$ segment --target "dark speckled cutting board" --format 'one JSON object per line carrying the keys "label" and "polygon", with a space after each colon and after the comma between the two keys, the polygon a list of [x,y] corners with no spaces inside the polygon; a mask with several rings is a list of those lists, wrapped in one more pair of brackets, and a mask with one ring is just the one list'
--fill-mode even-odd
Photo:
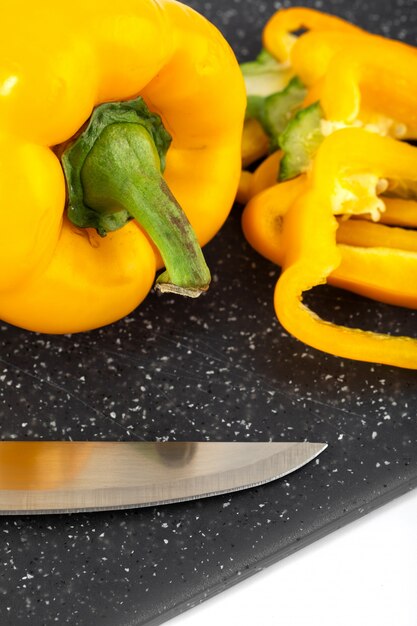
{"label": "dark speckled cutting board", "polygon": [[[39,336],[3,324],[0,328],[0,438],[7,439],[155,440],[297,440],[328,441],[329,447],[318,460],[281,481],[239,493],[176,505],[122,512],[0,519],[0,625],[118,626],[156,625],[417,485],[416,372],[337,359],[310,349],[287,335],[275,320],[271,293],[279,271],[251,250],[240,234],[240,210],[236,207],[227,225],[206,250],[215,279],[211,292],[197,301],[151,295],[135,314],[105,329],[76,336]],[[371,302],[334,289],[321,288],[312,294],[309,301],[319,313],[340,322],[397,333],[416,334],[417,313]],[[192,1],[192,5],[218,24],[243,60],[259,51],[261,25],[281,2],[241,0]],[[417,4],[415,0],[318,1],[305,3],[341,15],[376,32],[415,42],[417,34]]]}

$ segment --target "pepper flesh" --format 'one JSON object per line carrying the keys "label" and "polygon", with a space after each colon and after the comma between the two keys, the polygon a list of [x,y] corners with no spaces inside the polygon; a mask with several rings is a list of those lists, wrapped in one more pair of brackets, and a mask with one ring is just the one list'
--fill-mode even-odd
{"label": "pepper flesh", "polygon": [[417,202],[412,200],[407,200],[396,198],[384,197],[385,211],[381,214],[380,221],[385,224],[417,228]]}
{"label": "pepper flesh", "polygon": [[[284,268],[275,289],[274,302],[276,313],[283,326],[299,339],[311,346],[337,356],[413,369],[417,369],[417,340],[407,337],[397,337],[335,325],[321,319],[302,303],[302,294],[317,285],[325,283],[332,271],[340,265],[341,255],[336,243],[337,226],[334,194],[338,187],[338,179],[361,170],[370,171],[380,177],[417,180],[417,150],[409,145],[359,129],[343,129],[326,138],[320,147],[314,162],[309,187],[293,204],[286,217],[284,229],[285,249]],[[343,205],[339,203],[339,210],[343,212]]]}
{"label": "pepper flesh", "polygon": [[[385,303],[417,309],[417,285],[415,279],[417,272],[417,253],[403,248],[393,248],[387,246],[393,243],[391,233],[378,238],[376,247],[360,247],[354,244],[353,238],[349,232],[350,224],[358,224],[357,231],[365,222],[349,220],[338,222],[336,237],[341,258],[340,265],[329,275],[327,283]],[[257,252],[274,263],[281,266],[285,256],[285,243],[283,232],[286,215],[299,196],[307,190],[306,176],[301,176],[285,182],[270,186],[252,197],[245,208],[242,217],[242,228],[246,239]],[[415,241],[415,233],[411,233],[410,249]],[[380,225],[370,223],[371,227]]]}
{"label": "pepper flesh", "polygon": [[417,115],[414,94],[417,89],[417,78],[415,69],[417,61],[416,50],[402,43],[383,39],[379,37],[368,36],[357,39],[354,46],[340,52],[331,60],[323,81],[323,87],[320,101],[327,119],[347,123],[351,123],[360,117],[361,105],[366,110],[382,114],[404,126],[401,135],[405,138],[417,138]]}
{"label": "pepper flesh", "polygon": [[[355,246],[394,248],[411,251],[417,251],[417,234],[408,228],[417,228],[417,201],[399,198],[387,197],[383,193],[380,197],[383,202],[383,210],[378,216],[378,223],[370,222],[371,216],[365,213],[357,216],[359,220],[340,220],[337,232],[337,242]],[[250,215],[250,227],[248,231],[248,238],[252,237],[252,232],[258,230],[264,234],[260,239],[268,238],[268,231],[264,223],[273,219],[274,213],[278,216],[285,216],[295,198],[289,192],[292,188],[300,190],[298,196],[306,186],[306,177],[303,175],[294,180],[291,185],[287,182],[277,184],[277,175],[282,157],[282,151],[276,151],[270,155],[257,167],[255,171],[246,177],[244,189],[242,187],[242,196],[248,205],[250,199],[254,199],[245,209],[246,215]],[[388,228],[382,225],[398,226],[407,228]],[[281,259],[281,249],[278,245],[277,255]],[[263,254],[274,261],[274,255]],[[255,244],[255,249],[259,250]]]}
{"label": "pepper flesh", "polygon": [[388,226],[381,224],[359,220],[341,220],[338,225],[337,236],[338,242],[359,247],[369,248],[376,247],[391,249],[398,249],[413,252],[417,252],[417,233],[410,230]]}
{"label": "pepper flesh", "polygon": [[265,48],[278,60],[282,63],[289,62],[292,48],[296,40],[292,33],[302,29],[318,31],[335,31],[339,33],[359,33],[363,32],[360,28],[353,25],[338,17],[307,8],[297,7],[278,11],[274,14],[267,23],[263,32],[263,40]]}
{"label": "pepper flesh", "polygon": [[[285,155],[300,158],[302,168],[292,168],[307,174],[285,183],[276,184],[281,153],[271,156],[252,175],[247,195],[249,202],[244,211],[242,225],[248,241],[265,256],[284,267],[275,291],[274,302],[277,315],[284,327],[299,339],[312,346],[338,356],[417,369],[417,340],[409,337],[395,337],[337,326],[321,319],[302,304],[303,293],[315,286],[327,282],[385,302],[416,308],[417,241],[415,232],[383,225],[411,226],[416,224],[417,150],[388,137],[412,139],[417,136],[417,117],[414,94],[417,89],[415,74],[417,51],[406,44],[371,35],[336,18],[310,10],[296,8],[277,12],[265,27],[263,41],[265,49],[309,88],[300,115],[307,116],[307,107],[318,102],[323,112],[317,121],[309,118],[305,129],[294,121],[294,137],[289,137],[288,146],[278,142]],[[315,129],[322,134],[322,144],[305,155],[298,150],[299,145],[310,147],[310,135]],[[310,30],[296,38],[299,29]]]}
{"label": "pepper flesh", "polygon": [[160,115],[173,140],[168,155],[164,178],[187,215],[201,245],[210,240],[225,221],[233,201],[240,175],[240,140],[245,104],[244,84],[233,53],[218,31],[194,11],[174,1],[126,0],[121,7],[107,0],[94,0],[86,4],[80,0],[58,5],[50,0],[26,6],[23,20],[19,3],[9,3],[0,10],[3,32],[0,44],[0,185],[3,205],[0,214],[0,259],[8,270],[1,277],[0,318],[10,322],[40,332],[73,332],[98,327],[123,317],[140,303],[153,283],[155,266],[161,266],[161,260],[153,245],[134,222],[100,240],[89,230],[82,232],[64,220],[65,182],[59,161],[50,148],[68,141],[87,121],[94,108],[102,102],[128,100],[140,94],[151,110]]}
{"label": "pepper flesh", "polygon": [[[417,52],[412,46],[369,33],[337,17],[311,9],[297,7],[278,11],[265,25],[263,36],[264,48],[280,62],[288,65],[292,71],[309,89],[304,106],[320,100],[327,121],[341,125],[360,124],[374,127],[377,132],[401,138],[417,138],[417,117],[413,95],[416,89],[415,67]],[[308,29],[296,38],[290,33],[302,29]],[[328,124],[326,135],[332,128]]]}
{"label": "pepper flesh", "polygon": [[250,165],[266,154],[267,154],[269,147],[269,140],[257,119],[250,118],[246,120],[245,119],[242,136],[242,167],[246,167]]}

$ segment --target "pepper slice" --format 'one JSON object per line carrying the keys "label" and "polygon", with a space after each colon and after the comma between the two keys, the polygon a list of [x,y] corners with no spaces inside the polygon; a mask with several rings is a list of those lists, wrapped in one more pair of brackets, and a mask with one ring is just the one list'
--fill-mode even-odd
{"label": "pepper slice", "polygon": [[[360,125],[377,132],[399,138],[415,138],[417,130],[415,107],[413,96],[416,88],[415,69],[417,51],[407,44],[371,34],[337,17],[310,9],[291,8],[278,11],[267,23],[264,29],[264,46],[281,64],[286,63],[308,88],[308,93],[304,103],[304,107],[320,100],[324,113],[322,133],[326,135],[345,125]],[[290,32],[307,29],[296,38]]]}
{"label": "pepper slice", "polygon": [[348,124],[359,118],[361,107],[368,111],[381,114],[401,125],[401,137],[406,138],[417,138],[417,114],[414,95],[417,89],[417,76],[415,71],[417,60],[416,50],[405,44],[368,35],[357,39],[349,49],[338,52],[330,62],[324,77],[320,101],[327,119]]}
{"label": "pepper slice", "polygon": [[385,211],[381,214],[380,221],[385,224],[417,228],[417,201],[400,199],[394,198],[384,197]]}
{"label": "pepper slice", "polygon": [[263,33],[263,40],[265,48],[281,63],[289,62],[292,48],[297,39],[292,33],[304,29],[318,31],[335,31],[341,33],[346,32],[354,34],[364,32],[360,28],[353,25],[338,17],[307,8],[299,7],[295,7],[279,11],[270,18],[265,27]]}
{"label": "pepper slice", "polygon": [[[417,308],[417,253],[397,248],[387,248],[392,239],[385,237],[378,237],[378,247],[360,247],[353,245],[351,234],[347,230],[350,224],[358,224],[358,228],[365,223],[357,220],[339,221],[336,236],[341,259],[340,265],[331,272],[327,282],[332,285],[389,304],[411,308]],[[285,255],[285,243],[283,232],[286,215],[298,197],[307,190],[306,176],[301,176],[286,182],[276,184],[253,196],[245,207],[242,217],[242,228],[246,239],[260,255],[281,266]],[[414,243],[416,233],[411,233]],[[370,223],[371,227],[380,225]],[[347,243],[342,244],[343,237]]]}
{"label": "pepper slice", "polygon": [[392,249],[398,249],[411,252],[417,252],[417,232],[401,228],[388,226],[363,220],[342,220],[339,223],[337,233],[337,242],[359,247],[370,248],[380,247]]}
{"label": "pepper slice", "polygon": [[269,139],[258,120],[251,118],[245,119],[242,135],[241,157],[242,161],[242,167],[247,167],[268,153],[269,147]]}
{"label": "pepper slice", "polygon": [[274,296],[275,310],[282,325],[297,338],[311,346],[337,356],[413,369],[417,369],[417,340],[407,337],[397,337],[339,326],[323,320],[305,306],[302,301],[303,293],[318,285],[326,283],[332,271],[340,265],[341,254],[337,247],[336,238],[337,223],[335,214],[344,212],[344,207],[337,195],[340,179],[364,170],[380,177],[417,180],[417,150],[409,145],[359,129],[344,129],[326,138],[319,148],[313,167],[309,188],[295,202],[287,214],[284,227],[285,253],[283,271],[277,283]]}

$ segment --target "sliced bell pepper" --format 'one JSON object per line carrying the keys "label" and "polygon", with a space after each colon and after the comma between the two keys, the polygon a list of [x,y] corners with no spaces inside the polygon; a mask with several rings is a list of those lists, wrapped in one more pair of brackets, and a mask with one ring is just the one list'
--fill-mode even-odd
{"label": "sliced bell pepper", "polygon": [[[280,148],[287,152],[284,143],[287,130],[282,127],[283,114],[278,117],[279,124],[274,123],[277,117],[276,113],[271,114],[268,109],[276,97],[286,103],[286,118],[291,126],[293,114],[301,118],[296,121],[296,127],[307,108],[320,102],[320,115],[316,130],[317,141],[307,145],[299,167],[292,160],[292,155],[283,159],[281,167],[280,180],[285,180],[307,169],[321,138],[345,126],[361,126],[378,133],[399,138],[416,138],[417,124],[413,95],[417,85],[414,73],[417,54],[414,48],[403,43],[371,34],[337,17],[310,9],[297,7],[278,11],[266,24],[263,35],[266,57],[275,59],[276,67],[286,68],[293,73],[292,82],[297,81],[308,88],[306,95],[299,102],[283,98],[284,92],[277,94],[268,93],[267,97],[248,96],[248,109],[259,122],[270,139],[270,148],[275,149]],[[295,36],[299,30],[308,31]]]}
{"label": "sliced bell pepper", "polygon": [[354,45],[336,54],[330,62],[324,77],[320,101],[327,120],[350,124],[361,117],[361,107],[367,111],[380,114],[394,121],[401,131],[401,138],[417,138],[417,113],[414,95],[417,89],[417,77],[416,73],[417,55],[415,49],[402,43],[373,36],[357,38]]}
{"label": "sliced bell pepper", "polygon": [[[316,71],[318,63],[322,68],[323,62],[329,64],[329,58],[343,45],[335,38],[339,34],[355,34],[363,31],[340,19],[311,9],[293,8],[279,11],[271,18],[263,32],[265,47],[255,60],[241,64],[241,70],[245,80],[247,99],[246,119],[243,134],[242,162],[244,168],[271,151],[276,150],[279,146],[279,135],[293,114],[300,106],[305,98],[309,98],[302,80],[298,76],[291,58],[290,63],[290,52],[304,37],[294,37],[290,31],[306,27],[319,30],[320,34],[336,40],[331,45],[324,46],[320,40],[320,54],[315,54],[316,48],[308,52],[309,58],[313,57],[312,65]],[[305,59],[300,67],[304,71]],[[333,29],[328,34],[327,29]]]}
{"label": "sliced bell pepper", "polygon": [[[385,192],[386,196],[393,199],[412,200],[417,201],[417,185],[415,181],[390,181]],[[400,209],[404,210],[405,206]],[[398,208],[401,206],[398,204]]]}
{"label": "sliced bell pepper", "polygon": [[[353,208],[351,202],[346,204],[340,192],[344,185],[342,181],[363,170],[380,178],[417,180],[417,149],[409,145],[359,129],[342,129],[325,139],[318,150],[313,166],[308,188],[295,202],[287,213],[283,231],[285,253],[282,272],[275,290],[274,302],[277,315],[285,329],[309,345],[337,356],[410,368],[417,369],[417,340],[409,337],[397,337],[335,325],[320,318],[302,303],[303,293],[320,284],[326,283],[331,273],[341,264],[341,254],[336,242],[337,221],[335,215],[347,213]],[[371,212],[375,208],[370,202]]]}
{"label": "sliced bell pepper", "polygon": [[[271,193],[271,199],[276,192],[276,200],[271,200],[271,207],[265,210],[279,210],[285,194],[286,185],[277,185],[277,181],[281,159],[283,155],[282,151],[276,151],[263,160],[258,166],[253,173],[243,172],[242,181],[240,185],[240,202],[247,204],[249,200],[268,188],[276,186],[276,191]],[[417,200],[392,197],[387,191],[379,191],[385,208],[378,216],[378,221],[382,224],[412,228],[417,228]],[[390,194],[398,192],[405,195],[408,188],[413,188],[409,180],[406,185],[401,181],[390,181],[389,190]],[[268,194],[258,199],[256,203],[259,219],[262,220],[262,205],[266,200]],[[371,216],[366,214],[356,216],[362,220],[371,220]],[[339,228],[337,236],[341,234]]]}
{"label": "sliced bell pepper", "polygon": [[342,220],[339,221],[337,233],[337,242],[355,246],[369,248],[377,247],[390,248],[413,252],[417,252],[417,232],[408,229],[398,228],[363,220]]}
{"label": "sliced bell pepper", "polygon": [[[373,242],[379,247],[369,247],[369,243],[365,239],[366,247],[357,247],[349,230],[351,224],[357,231],[362,225],[368,226],[363,220],[339,220],[336,234],[338,249],[341,255],[340,265],[331,272],[327,283],[385,303],[411,308],[417,308],[417,252],[410,252],[405,248],[391,248],[391,243],[403,243],[404,239],[393,241],[390,232]],[[286,215],[299,196],[307,190],[307,183],[305,175],[288,181],[270,186],[253,196],[245,207],[242,217],[242,228],[246,239],[258,253],[278,265],[282,266],[285,254],[285,243],[283,232]],[[415,233],[411,233],[410,247],[413,251],[415,243]],[[400,229],[402,235],[408,236],[408,232]],[[369,223],[369,226],[378,228],[378,224]],[[361,244],[364,238],[360,235]]]}
{"label": "sliced bell pepper", "polygon": [[242,170],[238,188],[236,195],[236,202],[245,205],[248,201],[250,197],[250,190],[251,190],[253,174],[248,171]]}
{"label": "sliced bell pepper", "polygon": [[236,196],[236,201],[242,204],[246,205],[249,199],[266,188],[275,184],[279,167],[280,160],[283,156],[281,151],[274,152],[261,162],[261,163],[253,173],[242,169],[238,190]]}
{"label": "sliced bell pepper", "polygon": [[299,7],[293,7],[276,12],[267,22],[263,32],[263,41],[265,49],[269,51],[280,63],[289,63],[292,48],[297,40],[293,33],[305,29],[315,31],[335,31],[339,33],[363,33],[362,29],[338,17],[307,8]]}
{"label": "sliced bell pepper", "polygon": [[241,156],[242,166],[243,168],[247,167],[268,153],[269,147],[269,139],[258,120],[253,118],[245,119],[242,136]]}
{"label": "sliced bell pepper", "polygon": [[385,211],[380,215],[380,221],[385,224],[417,228],[417,201],[400,199],[401,198],[393,198],[384,196]]}
{"label": "sliced bell pepper", "polygon": [[255,60],[243,63],[240,66],[244,78],[246,91],[248,97],[255,96],[266,96],[283,90],[287,85],[293,74],[292,69],[286,65],[279,63],[270,53],[263,49]]}
{"label": "sliced bell pepper", "polygon": [[294,76],[284,89],[266,96],[248,96],[247,101],[246,118],[251,119],[256,119],[260,124],[266,135],[269,139],[269,151],[276,151],[280,146],[280,136],[296,111],[300,108],[307,92],[305,87],[298,77]]}
{"label": "sliced bell pepper", "polygon": [[242,167],[248,166],[268,153],[270,140],[258,116],[254,116],[251,108],[259,102],[263,102],[269,95],[284,90],[292,76],[291,69],[279,63],[266,50],[262,50],[255,60],[241,64],[240,68],[244,79],[247,99],[247,105],[242,136]]}
{"label": "sliced bell pepper", "polygon": [[254,196],[267,188],[276,184],[278,177],[279,166],[283,155],[282,151],[276,151],[267,157],[254,171],[250,188],[250,197]]}
{"label": "sliced bell pepper", "polygon": [[417,309],[417,287],[415,278],[417,274],[417,253],[399,249],[390,249],[385,247],[365,248],[342,244],[338,244],[338,250],[341,255],[341,264],[333,270],[328,279],[329,284],[345,289],[366,297],[385,303],[412,309]]}
{"label": "sliced bell pepper", "polygon": [[369,34],[364,31],[355,30],[354,33],[350,30],[343,31],[333,30],[311,30],[304,33],[296,39],[291,49],[290,58],[290,63],[294,73],[308,86],[312,87],[324,77],[331,61],[337,53],[350,48],[355,45],[359,37],[369,37]]}
{"label": "sliced bell pepper", "polygon": [[[2,191],[0,215],[0,259],[7,269],[0,278],[0,318],[25,328],[43,332],[74,332],[98,327],[123,317],[138,305],[153,284],[155,268],[166,265],[166,271],[159,280],[159,285],[192,295],[206,289],[210,277],[199,247],[211,239],[223,224],[232,205],[240,174],[240,147],[245,105],[244,82],[232,51],[215,27],[188,7],[174,1],[127,0],[121,5],[107,0],[64,3],[43,0],[26,4],[23,17],[21,3],[6,2],[0,10],[3,31],[0,43],[0,187]],[[66,164],[65,177],[58,155],[64,162],[69,150],[78,158]],[[100,127],[102,111],[111,108],[113,117]],[[68,217],[63,213],[68,196]]]}
{"label": "sliced bell pepper", "polygon": [[283,228],[284,220],[291,207],[300,195],[305,191],[306,185],[305,176],[302,176],[271,186],[252,196],[244,209],[242,216],[242,229],[245,237],[252,247],[264,257],[281,266],[285,255],[285,244],[283,238]]}

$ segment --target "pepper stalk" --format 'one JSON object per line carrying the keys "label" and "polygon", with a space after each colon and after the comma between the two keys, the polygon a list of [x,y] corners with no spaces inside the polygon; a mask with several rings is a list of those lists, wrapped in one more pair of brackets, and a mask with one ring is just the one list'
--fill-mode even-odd
{"label": "pepper stalk", "polygon": [[122,227],[130,220],[134,218],[150,237],[158,249],[167,270],[158,276],[155,287],[162,292],[171,292],[191,297],[197,297],[209,288],[210,274],[195,234],[185,214],[169,188],[163,176],[166,154],[171,143],[171,138],[158,115],[150,112],[143,99],[139,97],[132,101],[103,104],[96,108],[87,127],[62,154],[61,160],[67,182],[68,196],[68,216],[72,223],[81,228],[95,228],[101,237]]}

